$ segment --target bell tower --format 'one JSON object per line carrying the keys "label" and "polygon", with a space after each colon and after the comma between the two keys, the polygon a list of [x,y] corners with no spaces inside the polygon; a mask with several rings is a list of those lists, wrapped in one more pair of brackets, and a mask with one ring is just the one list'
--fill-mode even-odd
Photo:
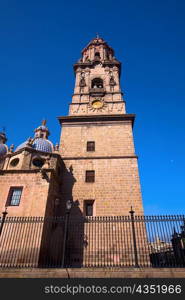
{"label": "bell tower", "polygon": [[116,59],[114,55],[114,51],[103,39],[98,36],[90,42],[82,51],[82,56],[79,60],[74,66],[74,71],[76,76],[74,92],[70,109],[69,115],[83,115],[106,114],[116,114],[125,113],[125,102],[123,101],[120,84],[121,63]]}
{"label": "bell tower", "polygon": [[138,170],[137,157],[135,153],[132,131],[135,115],[126,113],[125,104],[120,86],[121,64],[114,56],[114,50],[101,38],[97,35],[82,51],[82,55],[78,62],[74,64],[75,80],[74,94],[73,94],[68,116],[59,117],[59,121],[62,127],[61,137],[59,150],[66,167],[62,175],[62,188],[61,188],[63,203],[70,199],[79,204],[78,208],[83,215],[90,216],[105,216],[128,215],[131,205],[137,214],[143,214],[143,208],[142,203]]}

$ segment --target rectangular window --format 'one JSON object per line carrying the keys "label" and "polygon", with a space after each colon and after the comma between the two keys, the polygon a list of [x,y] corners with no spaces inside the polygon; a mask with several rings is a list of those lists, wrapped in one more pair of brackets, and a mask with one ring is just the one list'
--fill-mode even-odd
{"label": "rectangular window", "polygon": [[20,201],[22,193],[23,187],[11,187],[9,193],[9,194],[7,202],[7,206],[18,206],[20,203]]}
{"label": "rectangular window", "polygon": [[84,212],[85,216],[93,216],[93,210],[94,200],[84,200]]}
{"label": "rectangular window", "polygon": [[93,141],[88,141],[87,144],[87,151],[95,151],[95,142]]}
{"label": "rectangular window", "polygon": [[85,181],[88,182],[94,182],[95,180],[95,171],[93,170],[88,170],[90,171],[86,171],[86,176]]}

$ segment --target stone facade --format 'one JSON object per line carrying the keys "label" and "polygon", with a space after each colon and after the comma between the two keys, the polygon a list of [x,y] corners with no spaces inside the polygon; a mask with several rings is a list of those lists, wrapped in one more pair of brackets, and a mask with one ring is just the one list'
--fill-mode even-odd
{"label": "stone facade", "polygon": [[[139,182],[137,166],[137,158],[92,158],[85,159],[75,159],[65,160],[65,164],[68,168],[73,167],[73,179],[75,182],[73,186],[71,186],[72,190],[73,201],[79,200],[81,209],[83,212],[83,201],[90,199],[95,200],[94,209],[94,216],[128,215],[131,206],[133,206],[138,215],[143,213],[140,201],[141,200],[140,195]],[[85,174],[86,170],[95,170],[95,183],[85,183]],[[65,188],[63,185],[62,193],[66,200],[70,197],[71,192],[69,189],[69,194],[65,194]],[[65,173],[63,179],[63,184],[65,183]]]}
{"label": "stone facade", "polygon": [[[56,215],[56,199],[60,199],[61,178],[61,174],[63,167],[63,163],[60,156],[56,150],[51,153],[44,151],[39,151],[31,146],[31,140],[29,140],[14,152],[10,151],[1,159],[0,180],[0,207],[1,211],[4,211],[6,206],[9,217],[50,216]],[[11,205],[10,201],[12,196],[11,191],[18,188],[21,188],[21,196],[18,204]],[[43,140],[38,137],[39,143]],[[60,201],[58,201],[57,206],[61,205]],[[50,147],[50,143],[48,140],[48,144]]]}
{"label": "stone facade", "polygon": [[0,176],[0,185],[2,186],[1,191],[1,206],[0,208],[2,212],[6,204],[7,195],[8,195],[10,187],[19,187],[19,186],[23,187],[23,190],[21,198],[20,205],[18,206],[8,206],[8,216],[36,216],[41,215],[41,216],[45,215],[45,211],[47,202],[47,197],[49,190],[49,185],[46,181],[42,179],[40,172],[24,172],[24,173],[12,172],[6,172],[5,176]]}

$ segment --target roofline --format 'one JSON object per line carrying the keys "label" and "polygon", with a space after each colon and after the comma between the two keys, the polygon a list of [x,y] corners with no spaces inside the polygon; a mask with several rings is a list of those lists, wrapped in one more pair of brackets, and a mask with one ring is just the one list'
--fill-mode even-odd
{"label": "roofline", "polygon": [[100,38],[93,38],[87,45],[87,46],[82,49],[81,53],[83,54],[84,51],[88,49],[87,48],[93,44],[94,40],[98,39],[102,39],[102,42],[99,42],[99,44],[103,44],[109,48],[113,53],[114,55],[114,49],[108,45],[108,44],[103,38],[99,37]]}
{"label": "roofline", "polygon": [[24,151],[27,151],[31,153],[35,153],[33,152],[43,155],[50,155],[55,157],[56,156],[60,156],[60,154],[55,152],[48,152],[37,150],[33,148],[29,147],[24,147],[14,152],[8,153],[4,156],[3,155],[3,159],[7,157],[10,157],[18,154]]}

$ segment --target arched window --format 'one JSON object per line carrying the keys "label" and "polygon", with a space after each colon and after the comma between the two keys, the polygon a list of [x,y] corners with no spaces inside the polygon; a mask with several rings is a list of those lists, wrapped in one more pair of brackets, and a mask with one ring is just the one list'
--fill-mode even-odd
{"label": "arched window", "polygon": [[98,52],[96,52],[95,55],[95,57],[100,57],[100,53]]}
{"label": "arched window", "polygon": [[92,86],[90,87],[95,88],[103,88],[103,80],[100,78],[94,78],[92,81]]}
{"label": "arched window", "polygon": [[101,60],[100,53],[99,52],[95,52],[94,61],[99,62]]}

